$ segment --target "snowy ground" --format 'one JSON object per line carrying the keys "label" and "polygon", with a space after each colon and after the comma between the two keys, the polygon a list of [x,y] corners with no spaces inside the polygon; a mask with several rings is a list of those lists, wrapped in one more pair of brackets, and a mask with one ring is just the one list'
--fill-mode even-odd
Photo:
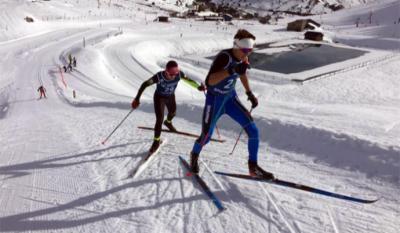
{"label": "snowy ground", "polygon": [[[155,120],[152,102],[153,87],[147,89],[143,96],[142,104],[110,139],[104,147],[100,143],[129,111],[132,98],[142,82],[161,69],[169,58],[177,59],[186,74],[198,81],[203,81],[211,61],[204,58],[219,50],[231,46],[233,33],[242,26],[256,34],[258,42],[287,42],[303,35],[284,31],[285,24],[267,25],[242,21],[229,26],[190,20],[176,20],[168,24],[151,22],[158,15],[164,15],[160,10],[127,1],[117,1],[108,8],[106,2],[98,9],[98,1],[8,1],[0,2],[0,176],[0,232],[208,232],[349,232],[370,232],[397,233],[400,223],[400,119],[399,38],[400,24],[393,24],[400,5],[398,1],[385,1],[379,4],[356,7],[321,18],[332,38],[345,44],[365,49],[370,52],[360,58],[288,76],[256,70],[250,71],[252,89],[259,97],[260,106],[252,112],[261,134],[259,164],[280,178],[350,195],[380,200],[373,204],[363,205],[265,184],[216,176],[212,171],[245,173],[247,165],[246,137],[242,138],[233,156],[229,154],[240,128],[225,116],[218,124],[224,143],[209,143],[202,152],[201,175],[228,209],[219,214],[205,194],[188,178],[178,160],[178,155],[188,156],[195,139],[175,135],[161,134],[169,140],[148,168],[135,179],[127,179],[128,173],[134,169],[151,145],[153,132],[136,129],[139,125],[152,126]],[[179,129],[199,134],[204,95],[181,82],[177,90],[178,110],[174,123]],[[381,24],[354,27],[355,12],[366,19],[373,8]],[[336,69],[346,70],[302,84],[291,82],[290,78],[302,78]],[[69,52],[78,58],[78,68],[71,73],[59,73]],[[37,88],[43,82],[49,99],[38,100]],[[248,106],[243,88],[238,83],[237,88],[241,99]],[[37,20],[30,25],[22,20],[28,14]],[[72,99],[73,89],[78,96]]]}

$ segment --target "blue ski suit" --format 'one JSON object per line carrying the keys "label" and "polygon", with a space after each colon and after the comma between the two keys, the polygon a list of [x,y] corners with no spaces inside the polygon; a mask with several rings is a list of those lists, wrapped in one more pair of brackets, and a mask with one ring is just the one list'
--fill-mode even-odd
{"label": "blue ski suit", "polygon": [[258,149],[259,145],[259,135],[258,130],[249,112],[242,104],[239,99],[235,90],[235,85],[239,76],[236,72],[215,85],[208,85],[208,78],[210,74],[224,69],[226,70],[236,63],[240,63],[241,61],[235,59],[232,53],[232,49],[220,51],[212,65],[206,80],[207,87],[207,91],[204,110],[203,109],[202,124],[202,133],[193,146],[192,153],[200,154],[203,146],[209,142],[217,122],[220,117],[224,114],[226,114],[243,127],[248,136],[248,141],[249,161],[257,162]]}

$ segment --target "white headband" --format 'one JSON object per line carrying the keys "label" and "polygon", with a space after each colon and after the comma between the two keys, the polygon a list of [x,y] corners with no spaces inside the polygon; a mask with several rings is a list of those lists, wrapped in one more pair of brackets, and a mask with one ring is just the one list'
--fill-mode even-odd
{"label": "white headband", "polygon": [[244,39],[240,39],[242,40],[236,39],[234,41],[234,47],[237,48],[253,48],[255,43],[256,42],[252,39],[250,38],[246,38]]}

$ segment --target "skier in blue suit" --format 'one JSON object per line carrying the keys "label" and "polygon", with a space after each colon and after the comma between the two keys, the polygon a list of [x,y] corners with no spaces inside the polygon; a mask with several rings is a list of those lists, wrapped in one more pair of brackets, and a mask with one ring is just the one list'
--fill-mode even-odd
{"label": "skier in blue suit", "polygon": [[249,155],[248,166],[250,175],[256,177],[260,177],[268,179],[274,179],[273,174],[264,170],[257,165],[257,159],[259,143],[259,135],[257,127],[254,122],[249,111],[243,106],[239,99],[235,90],[235,85],[238,78],[246,90],[246,94],[251,102],[253,109],[258,105],[258,101],[250,89],[248,78],[246,72],[249,67],[248,56],[252,51],[256,38],[249,31],[240,28],[234,37],[234,43],[233,48],[224,50],[219,53],[214,60],[206,78],[207,94],[202,119],[202,132],[200,136],[196,141],[191,152],[190,164],[192,172],[199,173],[198,157],[204,145],[208,143],[218,120],[225,113],[242,126],[248,135],[248,147]]}

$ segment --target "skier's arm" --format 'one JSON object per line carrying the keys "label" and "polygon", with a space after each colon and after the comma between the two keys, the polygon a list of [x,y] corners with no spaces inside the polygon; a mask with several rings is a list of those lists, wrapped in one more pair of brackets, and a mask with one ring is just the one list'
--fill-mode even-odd
{"label": "skier's arm", "polygon": [[183,73],[182,77],[181,77],[183,80],[184,81],[189,85],[192,86],[192,87],[197,89],[200,90],[199,88],[202,87],[202,90],[204,90],[204,88],[203,84],[199,83],[201,84],[198,83],[194,80],[188,77]]}
{"label": "skier's arm", "polygon": [[[217,63],[219,67],[218,71],[213,73],[211,69],[210,72],[210,76],[209,74],[208,84],[211,85],[215,85],[217,84],[231,75],[235,73],[240,75],[241,76],[245,75],[246,71],[248,68],[248,64],[247,59],[242,62],[229,65],[229,56],[226,54],[222,53],[216,60],[216,62],[221,55],[226,55],[220,59],[222,60]],[[220,65],[225,64],[222,66]],[[213,66],[215,65],[214,63]]]}
{"label": "skier's arm", "polygon": [[229,61],[229,56],[224,53],[220,53],[214,61],[210,69],[209,75],[208,78],[208,82],[207,84],[212,86],[217,84],[229,76],[230,76],[228,69]]}
{"label": "skier's arm", "polygon": [[197,82],[190,78],[185,75],[184,74],[181,78],[188,83],[193,83],[195,86],[197,84],[198,86]]}
{"label": "skier's arm", "polygon": [[251,103],[253,108],[257,107],[258,103],[258,101],[257,97],[255,97],[250,88],[248,78],[246,74],[244,74],[240,76],[241,83],[242,83],[244,88],[245,88],[248,99]]}
{"label": "skier's arm", "polygon": [[152,85],[158,82],[158,78],[155,74],[154,76],[147,80],[148,81],[143,82],[139,89],[137,94],[135,98],[135,100],[139,101],[142,94],[147,87]]}
{"label": "skier's arm", "polygon": [[247,92],[251,92],[251,91],[248,79],[247,74],[242,75],[240,76],[240,80],[242,84],[246,91],[247,94]]}

